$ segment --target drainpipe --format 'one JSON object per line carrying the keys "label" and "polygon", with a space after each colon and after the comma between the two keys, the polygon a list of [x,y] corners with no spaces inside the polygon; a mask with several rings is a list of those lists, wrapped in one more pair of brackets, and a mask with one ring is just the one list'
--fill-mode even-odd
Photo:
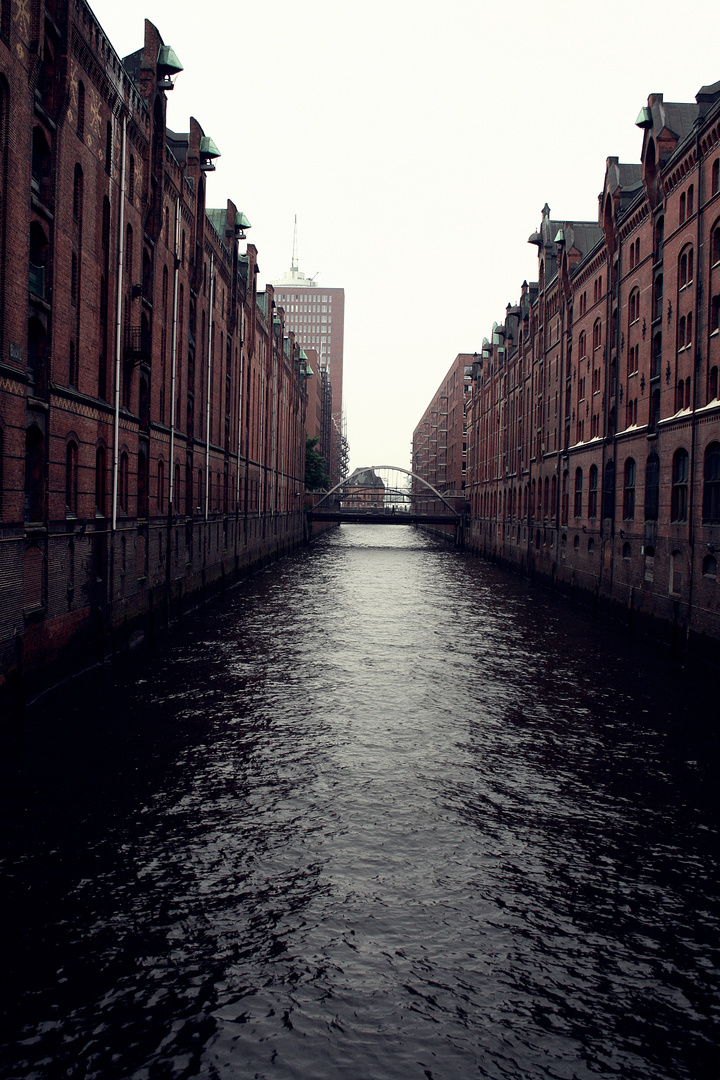
{"label": "drainpipe", "polygon": [[171,347],[171,401],[169,471],[169,515],[174,514],[174,463],[176,419],[176,387],[177,353],[178,312],[179,248],[180,224],[180,199],[177,198],[175,208],[174,264],[172,312]]}
{"label": "drainpipe", "polygon": [[117,281],[116,330],[114,408],[113,485],[111,530],[115,533],[117,526],[119,445],[120,376],[122,349],[122,332],[123,310],[122,300],[124,259],[124,205],[126,166],[126,143],[127,117],[123,114],[122,135],[120,193],[118,263]]}
{"label": "drainpipe", "polygon": [[207,386],[206,417],[206,451],[205,474],[205,519],[207,522],[209,515],[209,485],[210,467],[209,460],[210,438],[211,405],[212,351],[213,319],[214,289],[214,253],[210,255],[210,284],[208,330],[207,353],[207,367],[208,371]]}

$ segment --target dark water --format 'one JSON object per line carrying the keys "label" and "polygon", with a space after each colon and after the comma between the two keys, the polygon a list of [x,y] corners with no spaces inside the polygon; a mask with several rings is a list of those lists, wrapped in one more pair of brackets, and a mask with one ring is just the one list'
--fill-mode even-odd
{"label": "dark water", "polygon": [[592,1078],[716,1080],[720,1075],[720,914],[717,679],[674,662],[657,646],[635,639],[468,557],[461,557],[403,527],[349,527],[237,590],[222,606],[186,625],[171,641],[73,682],[37,704],[6,752],[0,797],[3,888],[1,1076],[16,1078],[299,1078],[303,1080]]}

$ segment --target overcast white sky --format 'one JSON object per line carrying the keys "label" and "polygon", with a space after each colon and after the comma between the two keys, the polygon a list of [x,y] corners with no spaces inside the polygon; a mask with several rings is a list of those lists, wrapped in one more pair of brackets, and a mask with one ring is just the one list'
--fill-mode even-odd
{"label": "overcast white sky", "polygon": [[555,219],[595,220],[607,155],[638,162],[643,135],[633,122],[650,92],[662,92],[668,101],[692,101],[701,85],[720,80],[720,7],[716,0],[584,2],[509,0],[505,4],[464,0],[280,0],[263,4],[166,0],[94,0],[93,10],[121,57],[142,46],[144,17],[151,19],[185,66],[169,99],[168,126],[182,132],[193,114],[223,153],[208,184],[208,206],[223,206],[229,196],[249,216],[264,284],[290,268],[294,214],[298,216],[300,269],[327,287],[345,287],[345,401],[352,466],[383,464],[409,465],[412,431],[457,353],[477,351],[508,303],[517,301],[523,279],[536,280],[536,249],[527,244],[547,200]]}

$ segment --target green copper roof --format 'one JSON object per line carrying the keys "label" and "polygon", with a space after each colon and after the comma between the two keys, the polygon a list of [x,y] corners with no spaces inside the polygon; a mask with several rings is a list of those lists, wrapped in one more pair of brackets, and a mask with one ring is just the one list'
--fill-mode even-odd
{"label": "green copper roof", "polygon": [[307,361],[308,358],[307,355],[302,347],[300,347],[299,359],[302,361]]}
{"label": "green copper roof", "polygon": [[157,62],[158,67],[163,69],[170,74],[174,74],[184,70],[182,65],[172,47],[166,45],[160,46]]}
{"label": "green copper roof", "polygon": [[252,227],[251,224],[245,214],[237,210],[235,218],[235,226],[242,230],[247,229]]}
{"label": "green copper roof", "polygon": [[202,136],[200,142],[200,146],[199,151],[201,155],[210,158],[216,158],[220,156],[220,152],[217,147],[212,138],[208,136]]}
{"label": "green copper roof", "polygon": [[636,126],[643,128],[652,126],[652,115],[649,107],[642,107],[635,122]]}

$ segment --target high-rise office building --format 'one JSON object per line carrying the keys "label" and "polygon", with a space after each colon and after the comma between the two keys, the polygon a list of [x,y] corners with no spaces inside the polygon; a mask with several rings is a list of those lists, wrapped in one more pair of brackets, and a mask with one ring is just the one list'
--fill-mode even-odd
{"label": "high-rise office building", "polygon": [[344,289],[319,286],[313,278],[309,278],[298,269],[297,252],[297,229],[296,225],[291,269],[273,283],[276,303],[285,310],[285,328],[294,332],[297,342],[306,349],[314,349],[319,357],[320,368],[329,375],[332,398],[332,423],[333,435],[328,466],[332,483],[337,483],[347,472],[347,445],[343,404],[344,295]]}

